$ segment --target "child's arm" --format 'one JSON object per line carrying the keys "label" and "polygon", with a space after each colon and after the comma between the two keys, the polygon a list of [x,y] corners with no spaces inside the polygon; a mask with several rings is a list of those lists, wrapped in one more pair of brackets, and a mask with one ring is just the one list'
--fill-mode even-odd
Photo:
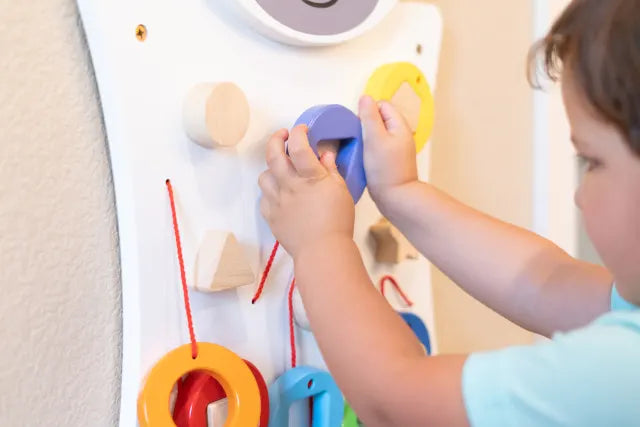
{"label": "child's arm", "polygon": [[380,294],[369,280],[356,245],[348,236],[324,239],[304,247],[298,254],[295,261],[296,278],[313,331],[327,365],[349,402],[366,426],[416,426],[433,425],[454,426],[467,424],[462,394],[462,368],[467,356],[445,356],[425,357],[424,349],[401,318]]}
{"label": "child's arm", "polygon": [[399,114],[387,103],[382,103],[379,108],[369,97],[361,99],[360,112],[365,132],[365,161],[369,191],[383,214],[399,228],[430,261],[470,294],[512,321],[535,332],[548,336],[557,330],[566,330],[584,325],[608,310],[612,281],[612,277],[604,268],[579,261],[571,257],[551,242],[525,230],[494,219],[460,203],[426,183],[418,182],[415,161],[415,149],[409,130]]}
{"label": "child's arm", "polygon": [[356,246],[352,239],[354,219],[353,201],[335,167],[334,155],[329,153],[319,162],[309,147],[304,126],[293,129],[289,144],[290,159],[284,154],[284,141],[287,137],[287,131],[277,132],[268,143],[267,160],[270,169],[259,178],[263,194],[260,207],[275,235],[294,259],[296,279],[315,335],[328,366],[341,389],[362,420],[369,426],[468,425],[461,390],[462,369],[466,356],[426,357],[417,339],[370,282]]}

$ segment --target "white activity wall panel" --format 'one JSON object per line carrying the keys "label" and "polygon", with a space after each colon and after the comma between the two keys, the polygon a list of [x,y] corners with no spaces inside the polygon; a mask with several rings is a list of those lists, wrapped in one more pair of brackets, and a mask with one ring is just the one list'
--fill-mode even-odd
{"label": "white activity wall panel", "polygon": [[[143,378],[156,361],[173,348],[189,342],[165,180],[170,177],[175,191],[188,281],[192,282],[198,246],[208,230],[220,230],[234,233],[257,277],[261,274],[275,239],[257,210],[260,194],[256,179],[265,168],[264,149],[267,136],[280,127],[290,127],[302,112],[315,104],[341,104],[356,111],[357,101],[373,71],[387,63],[406,60],[418,66],[434,88],[441,38],[441,19],[437,8],[423,3],[402,2],[394,6],[385,18],[361,37],[329,47],[296,47],[271,40],[249,26],[246,20],[226,3],[217,1],[121,0],[102,1],[78,0],[97,78],[109,145],[115,186],[121,251],[123,299],[123,352],[121,426],[136,426],[136,400]],[[262,299],[253,306],[250,301],[258,283],[210,294],[190,290],[197,340],[222,344],[256,365],[268,383],[288,368],[289,359],[286,295],[292,272],[292,262],[282,250],[276,260]],[[183,100],[194,84],[232,81],[245,93],[250,109],[248,131],[235,147],[207,149],[190,141],[181,124]],[[395,275],[416,304],[412,311],[421,316],[433,332],[429,263],[423,258],[393,266],[375,263],[368,229],[381,216],[366,193],[357,206],[355,237],[373,281],[388,273]],[[311,333],[298,329],[299,364],[324,366]],[[421,177],[428,178],[428,147],[418,155]],[[135,34],[139,24],[147,30],[143,42]],[[389,291],[391,303],[401,308],[401,302]]]}

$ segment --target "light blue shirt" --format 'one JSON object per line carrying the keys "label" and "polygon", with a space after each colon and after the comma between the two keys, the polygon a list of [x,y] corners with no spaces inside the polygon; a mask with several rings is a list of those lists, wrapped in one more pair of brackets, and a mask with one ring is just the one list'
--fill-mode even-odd
{"label": "light blue shirt", "polygon": [[602,316],[586,327],[566,333],[555,333],[552,340],[529,346],[522,346],[496,351],[472,354],[465,363],[462,382],[464,400],[469,420],[473,427],[493,426],[640,426],[640,309],[621,298],[614,285],[611,298],[611,312]]}

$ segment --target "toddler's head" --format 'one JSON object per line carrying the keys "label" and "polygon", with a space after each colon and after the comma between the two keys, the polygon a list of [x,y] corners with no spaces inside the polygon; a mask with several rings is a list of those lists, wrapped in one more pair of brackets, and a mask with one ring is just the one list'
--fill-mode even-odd
{"label": "toddler's head", "polygon": [[614,275],[620,292],[628,300],[640,304],[640,0],[573,0],[552,27],[549,33],[532,51],[532,66],[540,63],[535,59],[542,57],[545,73],[554,80],[561,80],[563,98],[571,128],[573,142],[582,164],[583,174],[575,199],[582,212],[588,233],[606,265]]}

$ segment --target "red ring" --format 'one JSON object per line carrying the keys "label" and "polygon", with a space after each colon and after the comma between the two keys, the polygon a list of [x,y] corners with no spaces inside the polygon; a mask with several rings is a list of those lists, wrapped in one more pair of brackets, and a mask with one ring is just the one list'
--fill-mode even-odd
{"label": "red ring", "polygon": [[[207,420],[207,406],[212,403],[227,397],[221,385],[215,379],[205,372],[197,371],[187,375],[183,381],[178,383],[178,392],[173,413],[173,419],[177,427],[208,427]],[[260,427],[267,427],[269,418],[269,402],[268,389],[265,381],[262,375],[255,365],[247,360],[244,360],[256,379],[260,395],[261,402]]]}

